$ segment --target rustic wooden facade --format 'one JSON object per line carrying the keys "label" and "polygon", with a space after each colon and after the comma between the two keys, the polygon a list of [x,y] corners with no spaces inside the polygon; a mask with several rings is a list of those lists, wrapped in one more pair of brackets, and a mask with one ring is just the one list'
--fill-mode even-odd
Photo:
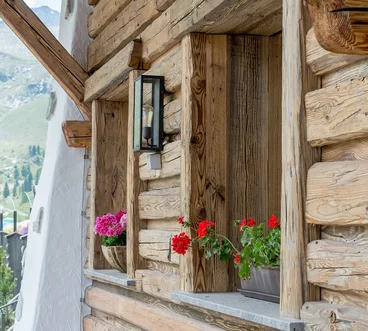
{"label": "rustic wooden facade", "polygon": [[[93,286],[86,290],[85,301],[93,310],[83,321],[85,331],[112,330],[171,330],[175,324],[180,330],[275,330],[276,326],[178,302],[172,295],[177,292],[233,292],[239,287],[239,280],[230,264],[218,260],[207,261],[196,245],[185,258],[174,254],[170,248],[171,237],[181,229],[175,220],[183,214],[195,227],[204,217],[216,222],[216,231],[238,241],[231,220],[248,216],[264,221],[272,213],[279,215],[282,225],[282,251],[280,316],[304,320],[306,330],[368,330],[367,262],[368,250],[367,210],[368,128],[366,107],[368,63],[364,55],[334,54],[322,48],[316,38],[309,13],[301,0],[88,0],[95,7],[89,19],[89,33],[93,40],[89,47],[88,74],[60,51],[56,56],[70,60],[55,74],[61,84],[77,87],[66,90],[87,116],[86,122],[64,122],[63,129],[68,146],[91,149],[92,166],[85,184],[91,195],[87,215],[91,218],[87,244],[90,252],[85,274],[94,280]],[[149,170],[145,154],[133,153],[133,80],[140,75],[161,75],[165,77],[164,127],[165,147],[161,153],[162,170]],[[95,217],[122,208],[128,209],[127,275],[110,278],[109,267],[101,252],[101,240],[93,231]],[[8,15],[7,6],[17,7],[18,1],[0,0],[1,16],[11,25],[13,11]],[[44,50],[26,40],[35,53],[42,57]],[[36,25],[31,29],[52,38]],[[20,16],[27,11],[20,0]],[[65,81],[66,76],[79,81]],[[319,1],[308,1],[310,6]]]}

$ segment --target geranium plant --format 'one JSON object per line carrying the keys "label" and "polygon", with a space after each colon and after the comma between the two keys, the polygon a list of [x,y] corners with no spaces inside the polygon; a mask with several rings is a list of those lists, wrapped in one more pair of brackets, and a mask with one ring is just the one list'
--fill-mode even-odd
{"label": "geranium plant", "polygon": [[[239,276],[247,280],[250,278],[252,265],[259,269],[266,267],[273,267],[280,266],[280,258],[281,236],[280,223],[274,214],[268,221],[268,226],[272,229],[266,237],[264,234],[264,224],[257,225],[256,221],[251,218],[235,221],[234,225],[242,232],[241,241],[241,247],[235,247],[231,241],[226,237],[215,232],[215,223],[204,219],[195,230],[198,236],[192,242],[198,242],[200,247],[204,250],[207,259],[214,255],[218,255],[221,260],[229,260],[233,255],[235,267],[239,269]],[[183,232],[173,237],[172,244],[173,249],[176,253],[184,255],[188,251],[191,239]],[[184,220],[184,217],[179,217],[178,222],[186,228],[190,228],[190,222]]]}
{"label": "geranium plant", "polygon": [[96,234],[99,234],[103,236],[103,245],[107,247],[116,246],[126,246],[126,238],[127,216],[127,211],[120,211],[115,215],[109,213],[103,216],[96,218],[96,222],[94,230]]}

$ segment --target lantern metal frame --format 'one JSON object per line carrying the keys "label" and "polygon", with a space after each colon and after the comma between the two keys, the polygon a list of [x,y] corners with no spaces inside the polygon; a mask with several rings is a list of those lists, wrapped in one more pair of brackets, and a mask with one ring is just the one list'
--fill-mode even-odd
{"label": "lantern metal frame", "polygon": [[[142,75],[134,80],[134,105],[133,112],[134,110],[133,123],[133,151],[136,152],[140,151],[143,152],[159,152],[163,150],[163,140],[164,136],[163,127],[163,110],[164,94],[165,90],[164,85],[164,76]],[[152,130],[152,138],[154,145],[148,146],[143,146],[142,142],[143,120],[143,110],[144,84],[150,84],[152,85],[152,105],[153,109]],[[138,136],[139,132],[139,145],[137,141]],[[138,89],[137,91],[137,85],[139,82]],[[138,112],[139,114],[139,120],[138,117]]]}

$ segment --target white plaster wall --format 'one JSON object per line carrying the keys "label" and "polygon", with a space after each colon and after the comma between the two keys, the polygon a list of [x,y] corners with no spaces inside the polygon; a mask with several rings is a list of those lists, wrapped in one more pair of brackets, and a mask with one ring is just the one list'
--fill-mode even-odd
{"label": "white plaster wall", "polygon": [[[15,325],[15,331],[74,331],[81,330],[81,316],[88,311],[79,300],[83,297],[84,287],[89,284],[83,276],[83,267],[85,260],[85,244],[84,240],[86,227],[80,212],[85,209],[86,195],[84,182],[86,176],[85,171],[84,150],[66,147],[61,127],[63,121],[76,119],[81,121],[82,117],[80,112],[59,86],[55,86],[57,97],[57,107],[48,127],[48,134],[45,160],[32,212],[28,243],[26,262],[21,291],[21,298],[18,309],[18,320]],[[89,40],[87,30],[87,19],[90,9],[86,0],[75,0],[73,13],[65,20],[66,0],[64,0],[62,6],[60,33],[60,41],[82,66],[86,65],[87,48]],[[41,207],[44,207],[44,215],[40,233],[33,232],[33,224]]]}

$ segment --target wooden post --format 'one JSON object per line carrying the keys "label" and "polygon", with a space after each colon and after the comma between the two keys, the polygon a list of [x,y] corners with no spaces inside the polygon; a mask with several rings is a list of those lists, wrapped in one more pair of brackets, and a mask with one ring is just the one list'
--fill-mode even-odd
{"label": "wooden post", "polygon": [[143,188],[144,183],[140,180],[139,173],[139,152],[133,152],[133,135],[134,113],[134,80],[145,71],[139,70],[135,70],[129,73],[129,96],[128,117],[128,121],[127,168],[127,208],[128,212],[127,227],[127,270],[128,278],[135,278],[135,271],[140,268],[144,268],[144,261],[139,254],[139,232],[141,229],[141,221],[139,215],[139,211],[138,198],[139,194]]}
{"label": "wooden post", "polygon": [[100,236],[94,234],[94,230],[95,220],[97,216],[101,216],[109,212],[116,213],[120,210],[126,209],[126,186],[127,144],[127,132],[128,128],[127,119],[128,114],[127,109],[127,104],[119,102],[113,102],[101,100],[97,100],[93,102],[92,113],[92,163],[91,196],[90,239],[89,258],[90,268],[97,269],[111,268],[103,256],[101,248],[102,241]]}
{"label": "wooden post", "polygon": [[307,92],[320,87],[319,79],[313,76],[306,63],[306,35],[310,27],[310,23],[302,0],[283,0],[283,8],[284,12],[283,21],[283,98],[282,123],[283,127],[282,150],[282,194],[281,217],[282,236],[281,259],[281,316],[299,318],[302,305],[306,300],[311,301],[319,299],[319,290],[308,284],[306,280],[305,247],[313,234],[308,228],[305,219],[306,181],[308,168],[314,163],[320,160],[320,151],[309,146],[306,139],[306,126],[304,97]]}

